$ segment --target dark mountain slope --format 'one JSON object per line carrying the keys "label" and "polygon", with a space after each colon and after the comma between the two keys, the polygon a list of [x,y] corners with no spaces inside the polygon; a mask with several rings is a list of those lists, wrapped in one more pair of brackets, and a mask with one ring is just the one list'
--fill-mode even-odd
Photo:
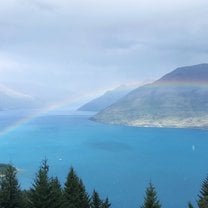
{"label": "dark mountain slope", "polygon": [[196,66],[182,67],[177,69],[151,84],[140,87],[130,93],[118,102],[106,109],[98,113],[93,119],[100,122],[138,126],[184,127],[208,127],[208,64],[194,65]]}

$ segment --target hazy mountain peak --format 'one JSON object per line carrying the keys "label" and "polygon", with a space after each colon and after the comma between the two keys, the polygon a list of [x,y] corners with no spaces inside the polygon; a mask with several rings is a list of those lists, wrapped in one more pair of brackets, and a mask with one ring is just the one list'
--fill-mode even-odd
{"label": "hazy mountain peak", "polygon": [[9,88],[4,85],[0,84],[0,93],[1,93],[10,97],[19,98],[32,99],[32,96],[22,93],[13,89]]}
{"label": "hazy mountain peak", "polygon": [[2,84],[0,84],[0,109],[2,110],[7,109],[32,108],[41,106],[41,103],[37,100],[31,96],[27,94],[23,93],[8,87]]}
{"label": "hazy mountain peak", "polygon": [[112,90],[110,90],[106,92],[102,95],[101,96],[94,99],[82,106],[77,110],[86,111],[99,111],[104,109],[108,107],[116,102],[122,98],[126,95],[132,90],[134,89],[134,87],[125,85],[122,85]]}

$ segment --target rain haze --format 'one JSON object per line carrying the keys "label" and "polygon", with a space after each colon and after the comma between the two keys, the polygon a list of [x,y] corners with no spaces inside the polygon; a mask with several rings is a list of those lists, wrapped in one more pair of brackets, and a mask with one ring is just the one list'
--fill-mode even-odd
{"label": "rain haze", "polygon": [[92,0],[58,0],[9,0],[0,2],[0,82],[1,86],[13,89],[31,96],[54,100],[75,97],[85,99],[123,84],[139,84],[152,81],[179,66],[203,63],[207,61],[208,47],[207,37],[208,33],[208,2],[204,0],[177,0],[173,1],[161,0],[156,1],[150,0],[127,0],[129,1],[105,0],[98,1]]}

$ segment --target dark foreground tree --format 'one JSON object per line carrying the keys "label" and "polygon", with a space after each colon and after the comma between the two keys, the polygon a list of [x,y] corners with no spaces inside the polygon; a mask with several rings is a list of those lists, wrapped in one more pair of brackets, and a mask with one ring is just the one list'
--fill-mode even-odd
{"label": "dark foreground tree", "polygon": [[99,195],[98,192],[97,193],[94,189],[91,199],[91,208],[101,208],[102,204],[102,200],[101,200]]}
{"label": "dark foreground tree", "polygon": [[79,180],[79,192],[80,204],[80,208],[90,208],[90,198],[87,192],[86,191],[83,181],[80,179]]}
{"label": "dark foreground tree", "polygon": [[52,178],[50,182],[51,191],[51,195],[52,205],[50,208],[62,208],[63,206],[63,195],[61,185],[57,177],[53,178]]}
{"label": "dark foreground tree", "polygon": [[22,192],[21,190],[22,203],[21,208],[30,208],[29,201],[29,197],[30,191],[28,190],[23,190]]}
{"label": "dark foreground tree", "polygon": [[53,206],[53,202],[52,198],[50,180],[48,176],[49,167],[46,160],[45,159],[42,163],[42,165],[39,170],[36,176],[33,186],[30,191],[29,198],[29,206],[32,208],[48,208]]}
{"label": "dark foreground tree", "polygon": [[68,174],[64,189],[64,207],[67,208],[88,208],[90,207],[89,202],[89,198],[84,186],[83,182],[79,178],[76,174],[73,168],[71,168],[69,174]]}
{"label": "dark foreground tree", "polygon": [[199,198],[197,202],[199,208],[208,208],[208,175],[202,183],[201,189],[199,194],[198,196]]}
{"label": "dark foreground tree", "polygon": [[148,188],[146,190],[146,197],[145,195],[143,206],[142,204],[141,208],[161,208],[161,206],[159,200],[157,198],[157,193],[154,186],[153,187],[152,183],[150,183]]}
{"label": "dark foreground tree", "polygon": [[107,197],[104,201],[102,200],[101,199],[98,193],[98,191],[97,193],[94,189],[91,199],[91,206],[89,207],[94,208],[108,208],[112,205],[109,203],[109,201]]}
{"label": "dark foreground tree", "polygon": [[111,204],[112,203],[110,203],[108,198],[106,198],[106,199],[103,203],[102,201],[102,206],[100,207],[105,208],[110,208]]}
{"label": "dark foreground tree", "polygon": [[194,208],[192,204],[189,202],[188,204],[188,208]]}
{"label": "dark foreground tree", "polygon": [[20,208],[22,203],[21,196],[20,185],[19,187],[18,181],[16,177],[16,170],[13,166],[9,165],[1,177],[0,182],[0,207],[3,208]]}
{"label": "dark foreground tree", "polygon": [[11,166],[8,167],[4,173],[0,175],[0,208],[109,208],[110,204],[108,198],[104,201],[101,200],[97,192],[94,191],[91,200],[81,179],[77,175],[72,167],[69,173],[63,190],[58,179],[59,178],[51,178],[48,176],[49,168],[45,159],[42,163],[40,168],[36,175],[34,182],[31,189],[27,190],[21,191],[16,176],[16,169]]}

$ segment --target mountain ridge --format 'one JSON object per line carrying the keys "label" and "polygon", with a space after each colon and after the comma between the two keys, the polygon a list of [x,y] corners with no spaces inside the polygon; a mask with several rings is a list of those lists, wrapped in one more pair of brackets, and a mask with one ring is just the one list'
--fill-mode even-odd
{"label": "mountain ridge", "polygon": [[[195,66],[180,67],[150,84],[145,85],[134,90],[116,103],[95,115],[92,119],[96,121],[105,123],[135,126],[169,127],[208,127],[208,64],[193,65]],[[177,82],[182,83],[177,85],[173,83]],[[206,84],[202,86],[202,82]]]}
{"label": "mountain ridge", "polygon": [[31,96],[15,90],[4,85],[0,84],[0,110],[11,109],[27,108],[31,108],[34,107],[39,106],[38,100],[37,102],[32,96]]}
{"label": "mountain ridge", "polygon": [[79,108],[78,111],[92,111],[97,112],[102,110],[110,106],[129,93],[135,87],[125,86],[127,85],[122,85],[112,90],[107,91],[102,95],[94,99],[93,99]]}

